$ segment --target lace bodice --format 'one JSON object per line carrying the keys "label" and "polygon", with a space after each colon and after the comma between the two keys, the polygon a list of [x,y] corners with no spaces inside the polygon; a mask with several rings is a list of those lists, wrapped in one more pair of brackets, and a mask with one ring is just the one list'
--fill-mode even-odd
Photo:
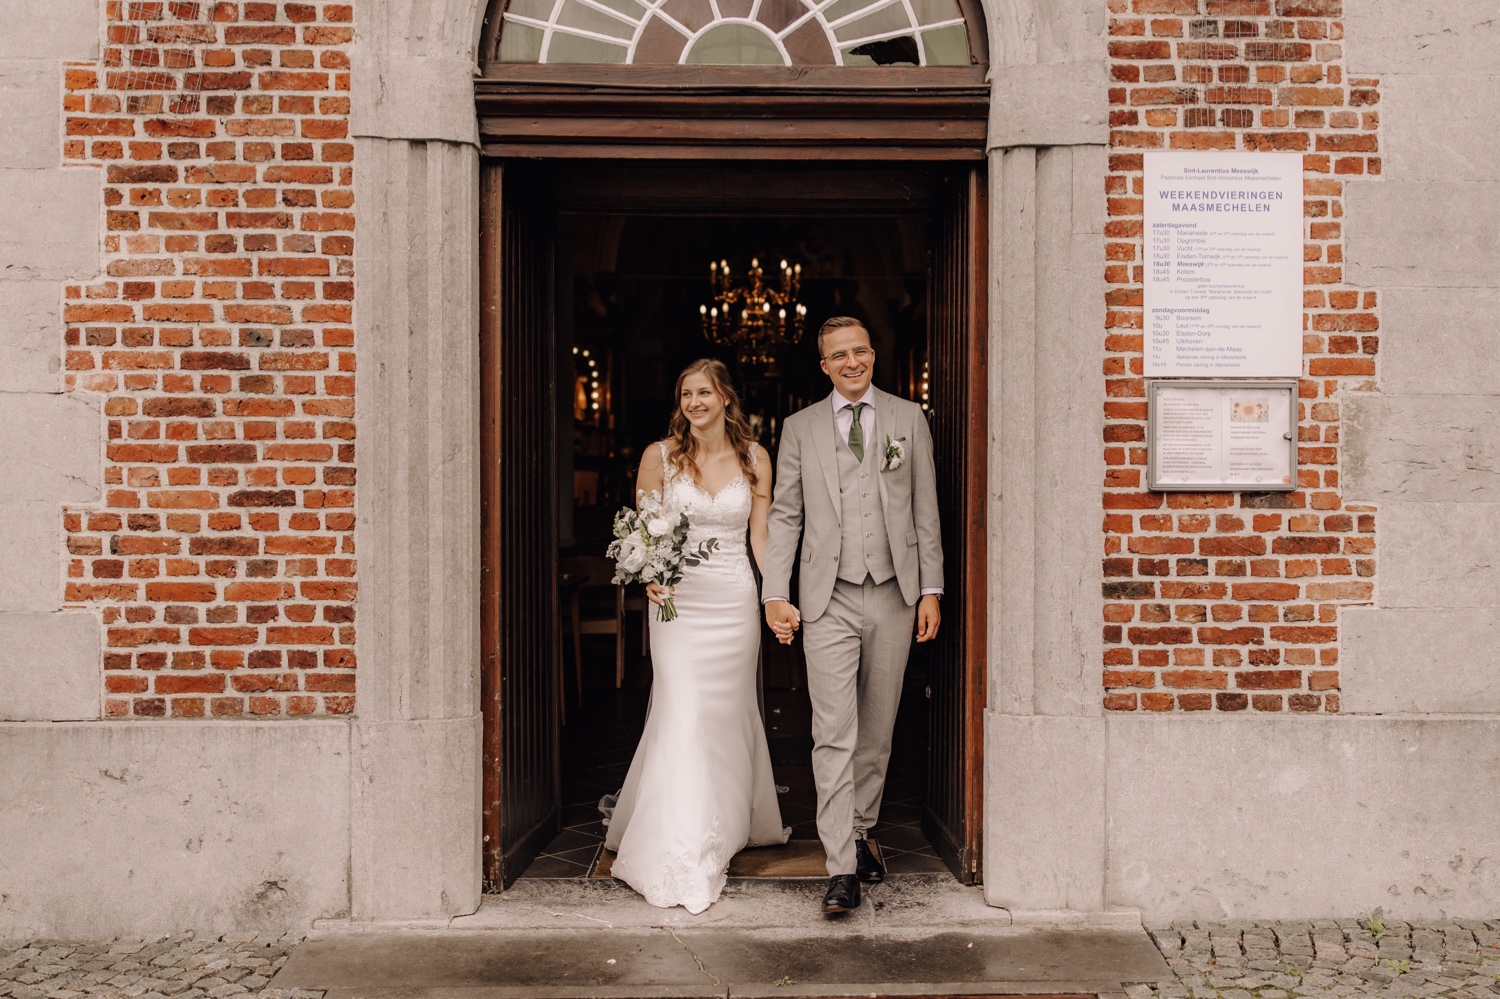
{"label": "lace bodice", "polygon": [[[743,473],[737,475],[714,495],[695,484],[690,473],[679,469],[670,462],[666,443],[658,442],[664,465],[664,501],[670,509],[686,511],[690,519],[689,542],[693,545],[710,538],[718,538],[718,547],[709,560],[685,571],[684,578],[700,572],[729,573],[753,584],[748,558],[747,531],[753,496],[750,484]],[[758,467],[756,451],[752,449],[752,468]]]}

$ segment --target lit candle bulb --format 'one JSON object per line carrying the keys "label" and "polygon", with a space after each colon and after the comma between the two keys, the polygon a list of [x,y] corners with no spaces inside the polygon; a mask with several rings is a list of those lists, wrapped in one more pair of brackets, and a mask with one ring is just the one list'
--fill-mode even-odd
{"label": "lit candle bulb", "polygon": [[771,304],[769,302],[765,302],[763,307],[763,311],[769,312],[771,308]]}
{"label": "lit candle bulb", "polygon": [[758,258],[752,258],[752,262],[751,267],[753,268],[757,268],[760,266],[758,262]]}
{"label": "lit candle bulb", "polygon": [[784,322],[787,314],[785,308],[779,310],[779,316],[780,320]]}
{"label": "lit candle bulb", "polygon": [[784,271],[788,270],[788,263],[784,258],[780,263],[780,270]]}
{"label": "lit candle bulb", "polygon": [[707,305],[700,305],[700,315],[707,315]]}

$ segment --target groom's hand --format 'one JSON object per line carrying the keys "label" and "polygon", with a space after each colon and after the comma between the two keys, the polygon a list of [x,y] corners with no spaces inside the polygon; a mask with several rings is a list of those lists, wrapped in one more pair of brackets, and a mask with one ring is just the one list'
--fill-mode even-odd
{"label": "groom's hand", "polygon": [[938,632],[941,617],[939,608],[940,600],[936,594],[929,594],[921,597],[918,605],[916,617],[916,642],[928,642],[935,637]]}
{"label": "groom's hand", "polygon": [[796,630],[800,625],[800,614],[789,601],[777,599],[767,601],[764,606],[766,621],[782,644],[791,644]]}

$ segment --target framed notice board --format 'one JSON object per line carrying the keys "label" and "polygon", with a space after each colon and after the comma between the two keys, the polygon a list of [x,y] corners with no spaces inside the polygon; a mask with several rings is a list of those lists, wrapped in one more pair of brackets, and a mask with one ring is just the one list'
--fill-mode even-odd
{"label": "framed notice board", "polygon": [[1303,162],[1301,153],[1202,151],[1144,152],[1144,374],[1148,377],[1230,378],[1247,377],[1295,377],[1302,372],[1303,271]]}
{"label": "framed notice board", "polygon": [[1296,487],[1297,441],[1297,380],[1172,380],[1150,380],[1148,387],[1148,488],[1154,491],[1293,491]]}

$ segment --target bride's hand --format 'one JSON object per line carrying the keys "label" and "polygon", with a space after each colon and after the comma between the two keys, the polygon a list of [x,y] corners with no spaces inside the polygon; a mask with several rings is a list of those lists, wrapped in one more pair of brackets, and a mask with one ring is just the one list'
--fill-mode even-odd
{"label": "bride's hand", "polygon": [[664,587],[654,582],[648,582],[646,585],[646,591],[648,599],[657,606],[661,606],[667,597],[673,596],[675,589],[674,587]]}

